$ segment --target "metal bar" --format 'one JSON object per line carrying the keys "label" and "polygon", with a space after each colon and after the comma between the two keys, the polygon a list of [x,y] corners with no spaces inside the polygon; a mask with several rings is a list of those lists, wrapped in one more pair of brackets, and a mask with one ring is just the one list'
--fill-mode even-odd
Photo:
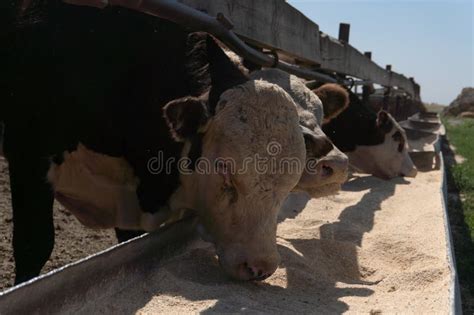
{"label": "metal bar", "polygon": [[449,221],[448,202],[448,195],[446,163],[444,158],[444,154],[441,152],[441,142],[446,140],[446,138],[441,136],[435,144],[435,148],[439,157],[440,163],[440,167],[442,171],[442,185],[441,185],[443,213],[443,219],[445,230],[445,240],[447,248],[448,257],[447,257],[449,266],[451,271],[450,296],[450,313],[455,315],[462,314],[462,306],[461,295],[457,266],[455,256],[454,246],[451,228]]}
{"label": "metal bar", "polygon": [[[219,21],[228,21],[222,14],[219,19],[210,16],[204,13],[185,5],[172,0],[62,0],[66,3],[77,5],[104,8],[107,6],[121,6],[165,19],[190,28],[195,30],[204,31],[213,35],[226,44],[232,50],[245,59],[265,67],[272,67],[275,63],[275,57],[264,54],[250,47],[233,32],[228,29],[232,26],[228,22],[222,23]],[[295,66],[279,60],[275,67],[302,78],[334,83],[339,82],[331,76]]]}
{"label": "metal bar", "polygon": [[[349,86],[358,86],[362,85],[363,86],[372,85],[373,83],[372,81],[368,80],[345,80],[343,84]],[[315,89],[320,86],[321,81],[313,80],[309,81],[308,81],[304,84],[310,89]]]}
{"label": "metal bar", "polygon": [[195,230],[196,217],[188,217],[148,234],[143,235],[62,267],[23,283],[0,293],[0,314],[4,315],[13,314],[72,314],[81,313],[82,308],[91,298],[99,300],[111,292],[123,290],[132,282],[142,281],[148,276],[152,266],[156,266],[160,261],[186,247],[187,244],[197,237]]}

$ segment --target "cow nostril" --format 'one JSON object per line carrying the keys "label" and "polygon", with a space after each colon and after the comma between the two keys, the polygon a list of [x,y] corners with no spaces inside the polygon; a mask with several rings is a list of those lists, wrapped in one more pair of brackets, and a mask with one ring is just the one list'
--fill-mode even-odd
{"label": "cow nostril", "polygon": [[253,278],[252,280],[256,281],[260,281],[264,280],[270,276],[272,274],[268,273],[264,274],[263,273],[259,273],[259,276]]}
{"label": "cow nostril", "polygon": [[274,273],[274,269],[267,269],[265,263],[253,263],[243,262],[238,265],[237,274],[237,278],[241,280],[261,281],[269,277]]}
{"label": "cow nostril", "polygon": [[251,279],[257,276],[257,274],[256,270],[252,267],[246,262],[245,262],[240,265],[241,270],[245,271],[249,277]]}
{"label": "cow nostril", "polygon": [[264,273],[262,269],[248,265],[248,263],[245,263],[243,264],[249,276],[249,279],[252,280],[261,280],[265,279],[270,275],[265,273]]}
{"label": "cow nostril", "polygon": [[321,169],[321,175],[324,177],[328,177],[332,175],[333,175],[334,172],[333,168],[330,167],[326,165],[323,165]]}

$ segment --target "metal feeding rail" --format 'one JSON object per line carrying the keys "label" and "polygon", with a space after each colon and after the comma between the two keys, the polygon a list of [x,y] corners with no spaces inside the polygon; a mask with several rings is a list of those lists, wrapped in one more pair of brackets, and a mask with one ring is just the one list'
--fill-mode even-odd
{"label": "metal feeding rail", "polygon": [[246,59],[256,64],[266,67],[277,67],[285,71],[303,78],[317,80],[324,82],[336,82],[345,83],[345,80],[338,80],[328,75],[309,70],[281,61],[274,55],[268,55],[251,48],[232,31],[233,24],[224,14],[220,13],[214,18],[200,11],[173,0],[65,0],[63,1],[70,4],[92,6],[102,8],[109,6],[121,6],[172,21],[178,24],[186,26],[196,30],[204,31],[214,35],[236,53]]}

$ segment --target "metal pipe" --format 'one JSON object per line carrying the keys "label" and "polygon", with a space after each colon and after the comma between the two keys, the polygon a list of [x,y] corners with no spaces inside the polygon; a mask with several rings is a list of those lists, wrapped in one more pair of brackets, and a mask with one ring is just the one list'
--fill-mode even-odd
{"label": "metal pipe", "polygon": [[[357,86],[364,85],[362,86],[372,85],[373,83],[372,81],[368,80],[353,80],[347,79],[343,81],[338,82],[340,83],[347,86]],[[312,81],[307,81],[305,84],[308,88],[313,89],[317,88],[320,84],[321,81],[315,80],[310,80]]]}
{"label": "metal pipe", "polygon": [[[63,0],[65,3],[84,6],[90,6],[100,8],[104,8],[108,6],[120,6],[135,10],[171,21],[198,31],[204,31],[213,35],[226,44],[229,48],[242,57],[256,64],[266,67],[271,67],[275,65],[275,57],[264,54],[250,47],[233,32],[229,30],[232,26],[223,14],[219,19],[217,19],[174,0]],[[316,80],[323,82],[337,83],[338,81],[331,76],[302,68],[296,66],[282,61],[277,61],[276,67],[302,78]]]}

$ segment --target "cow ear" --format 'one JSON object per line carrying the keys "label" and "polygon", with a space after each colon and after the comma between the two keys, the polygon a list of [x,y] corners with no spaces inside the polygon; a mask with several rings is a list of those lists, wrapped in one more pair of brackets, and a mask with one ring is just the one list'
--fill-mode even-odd
{"label": "cow ear", "polygon": [[320,133],[311,130],[303,126],[300,126],[303,134],[307,154],[307,158],[316,158],[318,159],[326,155],[333,149],[333,145],[328,138],[324,135],[322,131]]}
{"label": "cow ear", "polygon": [[313,91],[320,99],[323,105],[324,113],[324,117],[323,124],[327,123],[331,120],[335,118],[347,108],[349,104],[349,94],[346,89],[339,85],[329,83],[331,84],[325,84]]}
{"label": "cow ear", "polygon": [[163,109],[163,113],[172,135],[175,140],[181,142],[192,137],[197,133],[203,131],[209,120],[209,116],[206,104],[202,99],[195,97],[185,97],[169,102]]}
{"label": "cow ear", "polygon": [[384,131],[386,133],[390,132],[392,130],[393,126],[393,124],[387,112],[383,110],[382,110],[378,112],[377,119],[377,127]]}
{"label": "cow ear", "polygon": [[244,83],[248,81],[248,77],[234,64],[219,46],[216,41],[212,36],[208,35],[206,44],[207,48],[207,53],[209,61],[209,68],[211,79],[211,89],[209,95],[209,106],[211,110],[212,114],[222,93],[231,88]]}

